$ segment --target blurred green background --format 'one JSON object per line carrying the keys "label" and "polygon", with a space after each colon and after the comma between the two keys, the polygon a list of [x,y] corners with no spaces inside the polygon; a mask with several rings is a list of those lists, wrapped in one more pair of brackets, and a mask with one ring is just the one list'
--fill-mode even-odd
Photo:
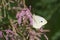
{"label": "blurred green background", "polygon": [[[49,29],[50,31],[51,32],[47,33],[47,35],[49,39],[50,40],[60,40],[60,0],[27,0],[27,3],[26,3],[29,7],[30,3],[32,6],[33,11],[32,9],[32,11],[36,14],[42,16],[48,21],[47,25],[45,25],[45,29]],[[28,5],[28,4],[29,4],[29,5]]]}

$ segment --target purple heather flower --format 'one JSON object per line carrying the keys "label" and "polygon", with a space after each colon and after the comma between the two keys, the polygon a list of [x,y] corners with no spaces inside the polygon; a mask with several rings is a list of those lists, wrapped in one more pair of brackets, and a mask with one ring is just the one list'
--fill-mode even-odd
{"label": "purple heather flower", "polygon": [[4,37],[3,36],[2,31],[0,31],[0,38]]}
{"label": "purple heather flower", "polygon": [[5,31],[8,35],[10,33],[14,34],[14,32],[8,29],[9,30],[5,30]]}
{"label": "purple heather flower", "polygon": [[34,24],[33,23],[32,15],[29,9],[27,9],[26,14],[30,21],[30,25]]}
{"label": "purple heather flower", "polygon": [[8,40],[8,36],[9,37],[13,40],[13,38],[14,32],[8,29],[9,30],[5,30],[5,31],[7,35],[6,36],[6,40]]}
{"label": "purple heather flower", "polygon": [[29,9],[27,7],[26,11],[26,15],[29,17],[33,16],[32,15]]}
{"label": "purple heather flower", "polygon": [[11,39],[12,40],[14,40],[13,36]]}
{"label": "purple heather flower", "polygon": [[25,15],[25,10],[22,10],[20,13],[19,17],[21,17]]}
{"label": "purple heather flower", "polygon": [[21,16],[18,20],[18,24],[21,24]]}
{"label": "purple heather flower", "polygon": [[22,12],[17,12],[16,17],[16,18],[20,19],[19,18],[25,15],[25,11],[23,10],[20,11]]}
{"label": "purple heather flower", "polygon": [[20,13],[19,11],[16,15],[16,18],[19,18]]}
{"label": "purple heather flower", "polygon": [[26,9],[22,9],[20,13],[19,11],[16,16],[16,17],[18,20],[18,24],[21,24],[21,21],[24,16],[27,16],[29,20],[31,25],[32,25],[32,21],[33,21],[32,19],[32,15],[29,9],[27,7]]}
{"label": "purple heather flower", "polygon": [[20,11],[22,12],[18,12],[16,16],[16,17],[18,20],[18,24],[21,24],[22,17],[25,15],[25,11],[23,10]]}

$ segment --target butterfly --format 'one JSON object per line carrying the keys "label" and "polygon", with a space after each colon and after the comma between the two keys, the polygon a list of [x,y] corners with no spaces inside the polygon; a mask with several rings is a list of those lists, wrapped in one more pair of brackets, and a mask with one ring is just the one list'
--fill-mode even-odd
{"label": "butterfly", "polygon": [[47,20],[44,18],[40,16],[33,14],[33,28],[38,29],[40,29],[43,25],[47,24]]}

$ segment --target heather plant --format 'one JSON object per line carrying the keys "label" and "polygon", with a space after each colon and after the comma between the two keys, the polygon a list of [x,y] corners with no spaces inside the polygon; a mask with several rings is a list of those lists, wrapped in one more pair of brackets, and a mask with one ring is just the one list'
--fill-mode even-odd
{"label": "heather plant", "polygon": [[[41,40],[42,35],[44,35],[45,39],[48,40],[48,37],[46,35],[45,32],[49,32],[49,30],[44,30],[42,26],[45,25],[47,23],[47,20],[44,19],[43,17],[40,17],[40,16],[39,17],[34,17],[39,15],[32,14],[33,12],[31,12],[31,5],[30,5],[30,8],[27,7],[27,5],[25,4],[25,0],[0,0],[0,19],[1,21],[0,21],[0,38],[1,40]],[[40,22],[39,20],[43,20],[43,21],[41,21],[41,22],[45,22],[41,24],[41,23],[39,23]],[[37,25],[41,26],[38,29],[36,29],[38,27]],[[37,20],[37,18],[39,19]],[[34,20],[36,20],[35,22]],[[34,26],[34,25],[36,25]],[[34,15],[35,15],[35,16]]]}

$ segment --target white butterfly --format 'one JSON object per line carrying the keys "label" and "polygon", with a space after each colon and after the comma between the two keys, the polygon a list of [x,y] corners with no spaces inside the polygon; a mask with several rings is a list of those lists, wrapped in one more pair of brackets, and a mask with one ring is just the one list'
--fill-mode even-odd
{"label": "white butterfly", "polygon": [[46,21],[43,17],[33,14],[33,28],[40,29],[43,25],[47,24],[47,19]]}

